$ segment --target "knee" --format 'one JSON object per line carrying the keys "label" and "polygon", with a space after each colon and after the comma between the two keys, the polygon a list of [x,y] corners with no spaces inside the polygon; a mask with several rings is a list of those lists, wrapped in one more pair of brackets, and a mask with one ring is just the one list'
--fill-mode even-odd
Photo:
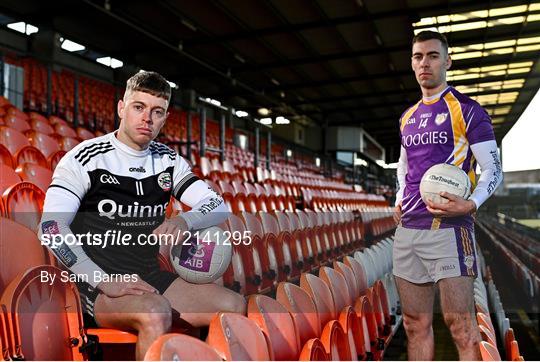
{"label": "knee", "polygon": [[137,324],[139,328],[139,331],[143,330],[147,332],[153,332],[157,334],[162,334],[168,332],[171,326],[172,320],[171,305],[167,299],[158,295],[149,295],[141,301],[139,308],[140,309],[137,318]]}
{"label": "knee", "polygon": [[226,298],[221,298],[221,304],[220,309],[223,311],[237,313],[244,315],[246,314],[246,310],[247,306],[246,299],[241,295],[234,292],[230,292]]}
{"label": "knee", "polygon": [[408,338],[425,338],[432,333],[432,319],[430,315],[417,315],[403,314],[403,324]]}
{"label": "knee", "polygon": [[458,348],[468,348],[479,343],[480,339],[479,333],[476,324],[473,319],[471,314],[448,314],[444,316],[445,322],[449,329],[451,333],[453,339],[455,343]]}

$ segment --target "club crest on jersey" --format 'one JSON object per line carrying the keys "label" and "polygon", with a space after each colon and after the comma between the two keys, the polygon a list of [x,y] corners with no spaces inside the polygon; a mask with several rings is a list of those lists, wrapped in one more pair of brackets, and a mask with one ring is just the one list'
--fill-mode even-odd
{"label": "club crest on jersey", "polygon": [[435,123],[436,125],[440,125],[445,122],[448,116],[448,113],[440,113],[439,115],[438,113],[435,119]]}
{"label": "club crest on jersey", "polygon": [[159,185],[164,191],[168,191],[171,189],[172,183],[171,177],[170,173],[166,172],[164,172],[159,175],[157,180]]}

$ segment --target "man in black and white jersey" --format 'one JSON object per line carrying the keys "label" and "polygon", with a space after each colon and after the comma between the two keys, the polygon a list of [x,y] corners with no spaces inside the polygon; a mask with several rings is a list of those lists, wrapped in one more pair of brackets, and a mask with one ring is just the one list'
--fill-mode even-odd
{"label": "man in black and white jersey", "polygon": [[[137,359],[142,359],[152,341],[171,327],[171,309],[180,312],[183,319],[195,326],[208,325],[214,311],[245,312],[245,301],[242,296],[216,284],[194,285],[183,280],[176,274],[159,270],[158,257],[159,245],[149,245],[139,238],[154,234],[176,234],[220,224],[228,217],[228,210],[222,198],[205,183],[192,173],[186,161],[167,146],[153,141],[165,123],[171,92],[169,83],[158,73],[141,71],[129,79],[123,99],[118,102],[118,113],[121,120],[119,129],[112,133],[83,142],[65,155],[55,169],[52,182],[47,191],[40,231],[42,243],[50,245],[57,258],[71,271],[80,292],[84,311],[101,327],[137,330],[138,334]],[[165,212],[171,195],[191,207],[191,211],[165,221]],[[78,243],[61,242],[56,245],[51,243],[51,235],[59,239],[68,235],[83,236]],[[101,243],[95,243],[95,235],[101,238]],[[103,242],[108,235],[108,246]]]}

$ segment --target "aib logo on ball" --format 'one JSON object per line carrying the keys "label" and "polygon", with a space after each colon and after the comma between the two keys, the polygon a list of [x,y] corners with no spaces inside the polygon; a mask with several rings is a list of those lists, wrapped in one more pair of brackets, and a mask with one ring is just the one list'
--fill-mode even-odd
{"label": "aib logo on ball", "polygon": [[212,243],[203,243],[205,242],[198,243],[196,238],[191,238],[190,240],[186,241],[181,245],[174,246],[172,251],[173,255],[173,258],[179,258],[178,264],[183,267],[194,271],[209,272],[215,245]]}

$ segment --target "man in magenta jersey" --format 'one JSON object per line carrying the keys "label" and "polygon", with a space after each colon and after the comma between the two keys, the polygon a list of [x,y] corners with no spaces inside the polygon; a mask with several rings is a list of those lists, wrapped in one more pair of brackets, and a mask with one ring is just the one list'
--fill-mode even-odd
{"label": "man in magenta jersey", "polygon": [[[457,348],[461,360],[479,360],[479,334],[474,311],[473,283],[478,274],[478,268],[472,214],[491,196],[502,180],[502,171],[490,118],[484,109],[476,102],[447,84],[446,73],[451,64],[446,37],[436,32],[424,31],[414,37],[412,43],[412,67],[422,92],[422,99],[405,111],[400,119],[401,150],[397,173],[399,186],[396,201],[395,219],[399,224],[395,234],[394,249],[394,274],[401,301],[405,328],[408,339],[408,359],[413,360],[432,360],[434,356],[434,341],[432,325],[435,290],[439,289],[443,315]],[[431,166],[441,163],[451,164],[462,168],[469,176],[475,188],[468,200],[448,193],[441,193],[449,202],[445,204],[424,203],[420,196],[419,187],[422,176]],[[481,169],[481,175],[476,183],[475,171],[477,162]]]}

